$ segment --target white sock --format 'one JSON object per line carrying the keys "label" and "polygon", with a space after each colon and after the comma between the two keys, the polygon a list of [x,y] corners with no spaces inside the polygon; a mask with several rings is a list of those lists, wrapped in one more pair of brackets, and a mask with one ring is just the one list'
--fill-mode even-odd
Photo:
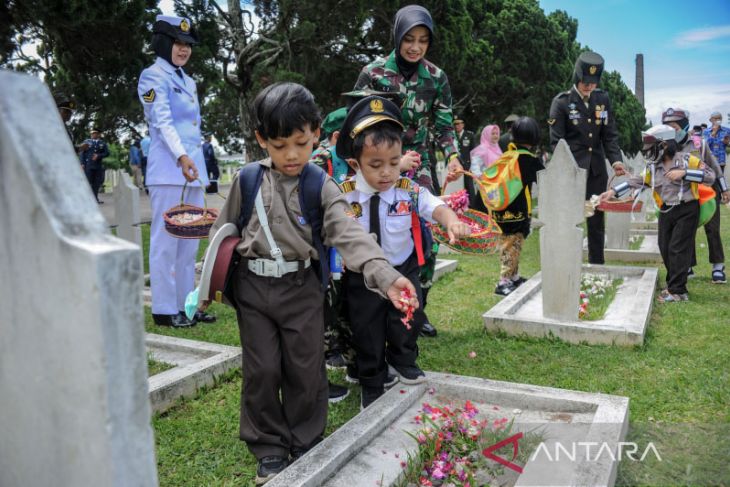
{"label": "white sock", "polygon": [[713,271],[720,270],[720,271],[724,271],[724,263],[715,263],[717,264],[713,264]]}

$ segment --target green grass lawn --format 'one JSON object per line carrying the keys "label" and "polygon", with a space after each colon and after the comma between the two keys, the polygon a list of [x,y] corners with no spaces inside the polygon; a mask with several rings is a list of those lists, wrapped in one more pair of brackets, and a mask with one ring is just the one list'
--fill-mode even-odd
{"label": "green grass lawn", "polygon": [[[645,345],[631,348],[566,344],[557,340],[510,337],[485,333],[480,315],[502,299],[492,293],[498,277],[498,257],[443,256],[459,260],[459,268],[439,281],[429,296],[428,315],[440,332],[436,339],[420,339],[420,364],[423,369],[499,380],[630,397],[631,438],[643,444],[652,439],[664,461],[621,462],[618,485],[730,485],[730,379],[730,285],[712,285],[703,229],[698,232],[698,277],[689,282],[690,303],[654,304]],[[255,461],[238,437],[241,372],[231,372],[214,387],[200,392],[194,399],[183,401],[164,414],[154,416],[160,486],[226,486],[253,485]],[[240,345],[234,311],[216,304],[211,308],[220,321],[180,331],[154,326],[147,309],[147,331],[231,345]],[[349,398],[329,408],[328,434],[359,412],[359,387],[351,386]],[[536,232],[526,240],[520,272],[529,277],[539,270],[539,239]],[[721,207],[724,244],[730,243],[730,209]],[[342,384],[342,374],[335,373],[330,377]]]}

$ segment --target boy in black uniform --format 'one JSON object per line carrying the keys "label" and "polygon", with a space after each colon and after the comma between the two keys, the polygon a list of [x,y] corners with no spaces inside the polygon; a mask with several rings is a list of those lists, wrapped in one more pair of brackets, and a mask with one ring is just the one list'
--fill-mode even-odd
{"label": "boy in black uniform", "polygon": [[[263,177],[256,198],[260,202],[241,231],[241,240],[235,249],[242,259],[231,275],[231,301],[236,309],[243,353],[243,378],[240,436],[258,460],[256,484],[263,484],[285,468],[290,461],[298,458],[322,439],[327,419],[327,380],[324,361],[323,296],[321,282],[314,270],[320,258],[310,222],[306,219],[299,199],[301,176],[305,171],[322,178],[320,201],[321,239],[325,245],[335,245],[354,271],[362,272],[369,287],[388,299],[398,310],[407,307],[399,300],[403,289],[416,293],[414,286],[387,263],[382,251],[352,216],[349,206],[336,183],[315,166],[308,164],[312,146],[319,136],[320,116],[312,94],[303,86],[292,83],[277,83],[264,89],[254,100],[253,110],[257,141],[270,157],[256,163]],[[238,224],[244,198],[238,180],[246,169],[245,165],[234,180],[228,198],[211,230],[211,237],[225,223]],[[416,298],[407,304],[418,306]]]}
{"label": "boy in black uniform", "polygon": [[[611,162],[615,175],[619,176],[625,173],[620,149],[618,145],[618,134],[608,94],[597,88],[604,66],[604,60],[599,54],[587,51],[581,54],[576,62],[573,79],[575,83],[571,89],[556,96],[552,102],[548,123],[550,127],[550,141],[553,152],[560,139],[565,139],[579,167],[587,170],[586,201],[592,196],[601,194],[607,189],[608,177],[605,162],[606,157]],[[590,263],[604,264],[605,224],[603,211],[596,211],[594,215],[587,219],[588,247],[588,259]]]}
{"label": "boy in black uniform", "polygon": [[537,181],[537,171],[544,169],[542,162],[532,151],[536,150],[540,140],[540,131],[537,122],[529,117],[519,117],[510,128],[512,142],[508,145],[508,149],[515,149],[519,151],[518,162],[523,188],[520,194],[502,211],[496,211],[492,213],[494,220],[502,230],[502,235],[500,245],[500,279],[495,289],[496,294],[506,296],[526,281],[519,276],[519,261],[524,240],[530,235],[531,209],[530,186]]}
{"label": "boy in black uniform", "polygon": [[[368,228],[382,247],[388,261],[414,285],[420,297],[419,265],[423,265],[422,242],[416,241],[420,228],[419,216],[447,227],[451,240],[469,234],[470,230],[444,202],[410,180],[400,176],[402,122],[398,106],[383,98],[371,95],[352,106],[342,127],[342,133],[337,143],[337,151],[356,171],[356,176],[342,184],[353,214],[364,228]],[[402,382],[409,384],[421,383],[425,378],[424,372],[416,364],[418,349],[416,343],[419,330],[418,323],[406,324],[401,321],[402,315],[399,310],[368,289],[363,275],[349,266],[349,260],[345,258],[348,268],[342,280],[347,299],[360,384],[362,388],[362,408],[366,407],[383,394],[389,364],[393,367]]]}

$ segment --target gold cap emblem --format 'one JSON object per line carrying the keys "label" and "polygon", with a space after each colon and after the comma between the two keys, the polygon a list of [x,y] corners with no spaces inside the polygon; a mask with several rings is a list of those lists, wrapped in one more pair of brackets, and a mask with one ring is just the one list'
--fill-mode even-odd
{"label": "gold cap emblem", "polygon": [[190,29],[190,24],[186,21],[188,20],[183,19],[180,24],[180,27],[181,31],[187,33]]}
{"label": "gold cap emblem", "polygon": [[590,74],[593,75],[595,74],[597,70],[597,66],[593,65],[594,66],[590,66],[589,71]]}
{"label": "gold cap emblem", "polygon": [[373,99],[370,103],[370,110],[374,113],[382,113],[384,110],[383,103],[381,100],[377,99]]}

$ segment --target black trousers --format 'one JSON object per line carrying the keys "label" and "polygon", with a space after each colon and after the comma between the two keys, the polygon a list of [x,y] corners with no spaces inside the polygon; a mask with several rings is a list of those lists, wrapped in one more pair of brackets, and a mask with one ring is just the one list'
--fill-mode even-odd
{"label": "black trousers", "polygon": [[[596,211],[594,215],[586,219],[588,247],[588,262],[594,264],[604,264],[605,226],[604,212],[600,211]],[[595,175],[591,173],[590,167],[588,171],[586,190],[586,201],[593,195],[599,195],[606,191],[608,179],[606,174]]]}
{"label": "black trousers", "polygon": [[88,181],[90,185],[95,198],[98,202],[98,194],[100,189],[103,184],[105,176],[105,169],[102,167],[98,167],[86,165],[85,169],[85,173]]}
{"label": "black trousers", "polygon": [[232,276],[232,287],[243,354],[242,366],[243,376],[240,417],[240,436],[257,459],[267,456],[288,456],[291,448],[308,449],[322,440],[326,424],[328,403],[328,388],[324,358],[324,343],[323,296],[316,273],[310,268],[287,274],[280,278],[258,276],[247,269],[247,261],[243,258]]}
{"label": "black trousers", "polygon": [[[353,344],[355,351],[360,383],[366,387],[383,387],[387,374],[387,364],[407,366],[415,365],[418,353],[417,341],[420,325],[413,321],[409,331],[401,321],[403,314],[392,305],[390,301],[367,289],[362,274],[349,271],[343,275],[343,284],[347,296]],[[419,268],[415,254],[395,269],[411,281],[418,293],[419,303],[421,300],[421,290],[419,280]]]}
{"label": "black trousers", "polygon": [[[720,223],[721,189],[717,182],[712,186],[716,193],[717,210],[713,216],[704,226],[709,252],[709,262],[712,264],[719,264],[724,263],[725,259],[723,246],[720,231]],[[697,262],[695,244],[695,240],[693,239],[691,267],[697,266]]]}
{"label": "black trousers", "polygon": [[670,207],[662,206],[658,221],[658,244],[663,261],[667,271],[666,279],[668,291],[673,294],[682,294],[687,293],[687,274],[692,258],[693,243],[699,219],[699,202],[695,200]]}

